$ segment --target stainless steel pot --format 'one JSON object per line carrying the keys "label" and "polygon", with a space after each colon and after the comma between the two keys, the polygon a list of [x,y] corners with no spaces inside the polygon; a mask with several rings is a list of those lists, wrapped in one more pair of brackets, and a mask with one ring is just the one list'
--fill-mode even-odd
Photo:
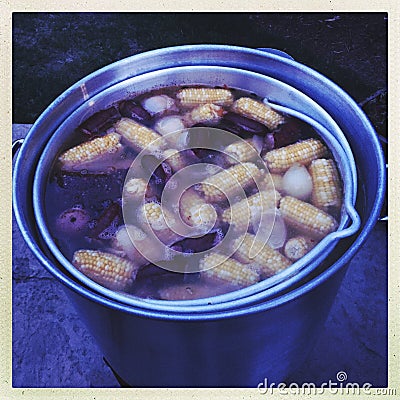
{"label": "stainless steel pot", "polygon": [[[103,295],[136,307],[175,312],[179,309],[179,312],[209,312],[212,304],[214,311],[239,307],[272,297],[304,278],[316,268],[334,248],[338,240],[354,234],[360,226],[360,220],[354,207],[357,188],[357,176],[352,152],[343,150],[349,148],[346,138],[331,117],[320,107],[307,96],[286,84],[261,74],[225,67],[205,66],[168,68],[128,79],[110,87],[89,99],[66,118],[48,142],[38,163],[34,180],[34,209],[39,230],[47,245],[60,263],[75,277],[85,285]],[[54,161],[58,157],[60,150],[78,125],[91,115],[134,93],[136,95],[149,90],[174,85],[185,85],[204,84],[217,85],[223,83],[230,87],[235,87],[253,92],[257,90],[258,95],[272,97],[281,104],[286,104],[285,111],[310,122],[312,116],[312,122],[332,152],[338,164],[344,184],[344,197],[342,215],[338,230],[324,238],[316,247],[300,260],[282,272],[257,284],[238,291],[215,297],[188,301],[164,301],[141,299],[107,289],[91,280],[71,265],[56,245],[48,229],[44,204],[46,183]],[[323,125],[317,121],[323,121]]]}
{"label": "stainless steel pot", "polygon": [[[327,315],[343,276],[348,262],[365,240],[377,219],[384,196],[385,184],[385,163],[376,135],[366,117],[351,98],[333,83],[314,71],[292,60],[260,51],[228,46],[184,46],[149,52],[123,60],[99,71],[79,82],[57,99],[40,117],[27,137],[19,153],[14,173],[14,208],[17,220],[27,243],[46,268],[61,281],[99,344],[104,354],[117,373],[132,386],[255,386],[266,377],[271,382],[279,382],[303,361]],[[249,306],[239,307],[228,310],[197,313],[167,312],[139,308],[110,299],[76,282],[54,257],[39,233],[33,211],[32,189],[34,172],[45,145],[59,125],[86,100],[114,84],[143,73],[183,65],[209,65],[226,66],[262,74],[284,82],[308,96],[326,111],[342,130],[353,152],[358,171],[359,184],[356,208],[361,217],[362,229],[355,237],[341,241],[323,263],[306,280],[300,281],[275,297]]]}

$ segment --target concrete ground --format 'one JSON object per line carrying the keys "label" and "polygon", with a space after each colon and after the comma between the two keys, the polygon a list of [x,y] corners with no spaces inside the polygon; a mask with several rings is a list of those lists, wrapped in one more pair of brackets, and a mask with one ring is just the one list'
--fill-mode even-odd
{"label": "concrete ground", "polygon": [[[386,99],[387,85],[387,14],[288,13],[278,14],[89,14],[85,13],[35,14],[13,13],[13,138],[24,137],[31,124],[54,98],[73,83],[87,74],[118,59],[150,49],[185,43],[227,43],[255,47],[275,47],[288,52],[297,60],[316,69],[336,82],[361,103],[380,134],[386,135],[387,113]],[[118,383],[103,359],[100,351],[65,295],[61,285],[37,262],[24,242],[13,219],[13,387],[119,387]],[[321,335],[304,366],[289,378],[288,382],[312,382],[319,384],[335,378],[339,371],[347,372],[348,382],[370,383],[374,386],[387,386],[387,225],[378,222],[369,238],[352,261]]]}

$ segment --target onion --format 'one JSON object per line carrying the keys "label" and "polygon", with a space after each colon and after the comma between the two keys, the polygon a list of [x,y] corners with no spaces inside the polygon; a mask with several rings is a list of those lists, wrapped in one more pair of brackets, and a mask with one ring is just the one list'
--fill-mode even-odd
{"label": "onion", "polygon": [[147,236],[142,230],[133,225],[121,225],[116,231],[115,235],[111,243],[113,249],[125,253],[126,256],[132,260],[137,260],[140,254],[135,247],[134,242],[139,242],[145,240]]}
{"label": "onion", "polygon": [[[178,133],[179,134],[174,135],[174,139],[176,139],[175,144],[177,149],[179,150],[188,148],[189,136],[188,131],[186,130],[184,130]],[[194,152],[193,155],[194,157]]]}
{"label": "onion", "polygon": [[186,147],[188,142],[188,133],[183,123],[182,118],[176,115],[172,115],[161,118],[157,121],[154,126],[155,130],[162,135],[168,135],[167,139],[171,145],[178,149],[182,149]]}
{"label": "onion", "polygon": [[128,233],[127,229],[125,225],[121,225],[123,226],[120,226],[116,233],[115,237],[115,241],[112,243],[116,245],[114,246],[120,250],[127,252],[127,250],[130,251],[133,245]]}
{"label": "onion", "polygon": [[262,215],[261,218],[256,221],[252,221],[253,231],[258,234],[262,238],[268,238],[267,243],[271,248],[276,249],[281,248],[285,244],[287,236],[287,231],[285,223],[283,218],[278,210],[269,210]]}
{"label": "onion", "polygon": [[169,109],[171,109],[175,104],[174,100],[171,98],[165,95],[158,95],[143,100],[142,103],[143,108],[148,112],[153,115],[162,113]]}
{"label": "onion", "polygon": [[162,118],[158,120],[155,124],[154,129],[159,133],[162,135],[166,135],[170,133],[180,131],[184,129],[185,127],[182,121],[182,118],[178,116],[174,115],[170,115]]}
{"label": "onion", "polygon": [[306,200],[311,194],[313,188],[312,179],[308,172],[306,167],[298,164],[295,164],[284,174],[282,182],[283,189],[286,194],[301,200]]}

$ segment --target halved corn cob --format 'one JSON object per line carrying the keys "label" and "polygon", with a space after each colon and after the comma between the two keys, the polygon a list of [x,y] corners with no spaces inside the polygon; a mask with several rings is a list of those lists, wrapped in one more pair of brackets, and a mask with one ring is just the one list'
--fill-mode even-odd
{"label": "halved corn cob", "polygon": [[261,170],[259,170],[255,164],[248,162],[245,163],[237,164],[206,179],[199,184],[199,190],[204,196],[207,202],[222,201],[227,197],[233,196],[241,192],[241,189],[245,189],[254,184],[256,179],[261,175]]}
{"label": "halved corn cob", "polygon": [[190,189],[183,193],[180,199],[180,214],[184,222],[191,226],[210,226],[210,224],[214,224],[217,219],[217,213],[213,205],[208,203],[198,194],[194,190]]}
{"label": "halved corn cob", "polygon": [[338,222],[329,214],[310,204],[290,196],[286,196],[281,199],[279,209],[283,217],[287,223],[304,234],[312,237],[313,238],[321,239],[338,228]]}
{"label": "halved corn cob", "polygon": [[161,148],[165,145],[165,140],[156,132],[151,129],[146,127],[131,119],[127,118],[123,118],[114,125],[116,132],[120,134],[129,144],[133,149],[139,152],[145,149],[149,149],[151,150]]}
{"label": "halved corn cob", "polygon": [[188,107],[192,107],[201,104],[212,103],[217,105],[228,106],[233,103],[233,96],[229,89],[207,88],[186,88],[178,91],[176,96],[180,101],[181,105]]}
{"label": "halved corn cob", "polygon": [[270,171],[276,173],[284,172],[290,168],[293,164],[298,163],[306,166],[314,160],[327,155],[327,148],[322,142],[314,138],[310,138],[297,143],[269,151],[265,154],[264,158]]}
{"label": "halved corn cob", "polygon": [[167,162],[171,167],[174,173],[186,167],[189,164],[182,153],[175,149],[168,149],[164,151],[163,155]]}
{"label": "halved corn cob", "polygon": [[281,197],[277,191],[273,190],[262,191],[255,194],[234,204],[229,208],[225,209],[222,214],[221,218],[223,222],[229,223],[240,229],[250,226],[251,227],[252,222],[259,220],[262,213],[270,209],[275,209],[277,206]]}
{"label": "halved corn cob", "polygon": [[208,278],[219,280],[225,282],[242,287],[249,286],[256,283],[260,280],[259,274],[251,267],[243,264],[235,260],[215,252],[213,253],[209,253],[200,260],[199,266],[202,275]]}
{"label": "halved corn cob", "polygon": [[161,241],[168,246],[174,243],[182,237],[173,231],[173,228],[177,222],[175,217],[170,211],[163,207],[157,202],[150,202],[142,205],[140,209],[140,218],[143,225],[143,229],[150,228],[157,237]]}
{"label": "halved corn cob", "polygon": [[96,250],[79,250],[74,253],[72,264],[80,271],[94,281],[112,290],[118,290],[123,291],[128,290],[135,278],[138,268],[130,261],[116,255]]}
{"label": "halved corn cob", "polygon": [[257,236],[247,233],[242,237],[236,239],[233,243],[234,248],[238,247],[234,255],[234,257],[243,263],[247,264],[252,263],[252,265],[257,267],[260,274],[263,279],[271,276],[287,268],[292,263],[278,251],[272,248],[267,244],[255,239]]}
{"label": "halved corn cob", "polygon": [[272,130],[285,121],[284,116],[275,111],[270,107],[263,103],[247,97],[242,97],[235,101],[232,107],[233,111],[248,118],[252,119],[261,123],[265,125]]}
{"label": "halved corn cob", "polygon": [[284,253],[287,258],[292,261],[297,261],[309,252],[315,245],[316,241],[312,239],[305,236],[297,236],[292,238],[287,241],[284,247]]}
{"label": "halved corn cob", "polygon": [[252,139],[248,140],[240,140],[233,143],[227,146],[223,150],[225,157],[226,161],[231,165],[232,165],[248,161],[252,161],[257,159],[259,155],[257,151],[252,144]]}
{"label": "halved corn cob", "polygon": [[121,136],[113,132],[86,142],[84,142],[66,151],[60,155],[59,160],[64,166],[78,166],[85,163],[94,161],[111,153],[115,153],[122,148],[120,141]]}
{"label": "halved corn cob", "polygon": [[184,115],[184,122],[188,127],[192,126],[196,124],[209,122],[209,123],[213,122],[217,122],[222,116],[224,112],[223,108],[221,106],[214,104],[206,104],[200,105],[193,109],[189,112]]}
{"label": "halved corn cob", "polygon": [[146,180],[142,178],[133,178],[126,182],[126,183],[124,187],[124,193],[126,194],[127,198],[134,199],[138,201],[140,201],[144,199],[148,186],[148,182],[146,182]]}
{"label": "halved corn cob", "polygon": [[341,205],[341,185],[339,175],[335,163],[332,159],[318,159],[311,162],[309,169],[313,184],[313,189],[311,199],[312,204],[326,211],[331,206],[339,208]]}

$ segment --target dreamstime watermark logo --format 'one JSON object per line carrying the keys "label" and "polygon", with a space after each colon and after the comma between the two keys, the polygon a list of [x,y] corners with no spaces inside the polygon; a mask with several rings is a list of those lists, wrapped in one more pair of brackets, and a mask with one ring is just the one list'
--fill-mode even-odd
{"label": "dreamstime watermark logo", "polygon": [[361,385],[358,383],[348,381],[348,377],[346,371],[338,371],[335,380],[330,379],[318,386],[315,383],[307,382],[300,385],[296,383],[291,383],[287,384],[282,382],[278,384],[274,382],[269,382],[266,377],[264,381],[259,383],[257,387],[260,394],[271,394],[275,391],[283,395],[293,394],[302,395],[312,395],[326,393],[344,395],[396,395],[396,389],[388,388],[378,388],[374,390],[371,383],[367,382]]}

